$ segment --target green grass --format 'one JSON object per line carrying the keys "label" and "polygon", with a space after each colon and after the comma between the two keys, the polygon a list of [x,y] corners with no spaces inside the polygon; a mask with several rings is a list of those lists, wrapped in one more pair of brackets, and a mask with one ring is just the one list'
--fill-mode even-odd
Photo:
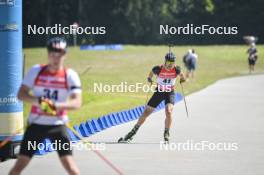
{"label": "green grass", "polygon": [[[146,83],[146,77],[153,66],[162,64],[164,56],[168,50],[168,46],[134,46],[128,45],[121,51],[80,51],[79,48],[70,48],[67,60],[66,65],[74,69],[81,74],[81,78],[83,87],[83,105],[81,109],[70,113],[71,123],[79,123],[89,118],[95,118],[105,114],[131,108],[138,105],[143,105],[146,100],[146,93],[142,92],[136,93],[93,93],[93,84],[96,82],[106,84],[119,84],[126,81],[129,84],[134,84],[138,82]],[[176,63],[182,66],[182,57],[189,48],[194,48],[199,56],[198,67],[195,80],[185,84],[186,94],[199,90],[211,84],[220,79],[233,76],[244,75],[248,73],[247,60],[247,53],[246,55],[247,46],[227,46],[229,45],[219,46],[181,46],[173,48],[173,52],[176,53],[177,59]],[[42,48],[36,48],[32,49],[23,49],[26,56],[26,71],[33,65],[41,63],[45,64],[47,61],[47,56],[46,49]],[[256,67],[256,73],[264,73],[264,51],[264,45],[258,45],[259,57]],[[25,105],[24,116],[28,116],[29,105]],[[92,68],[87,73],[82,74],[88,66]]]}

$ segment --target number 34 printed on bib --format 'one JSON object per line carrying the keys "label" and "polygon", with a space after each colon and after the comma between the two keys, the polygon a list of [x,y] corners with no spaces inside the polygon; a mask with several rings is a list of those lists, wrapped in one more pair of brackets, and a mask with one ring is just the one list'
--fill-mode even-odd
{"label": "number 34 printed on bib", "polygon": [[47,98],[57,101],[58,99],[58,90],[56,90],[44,89],[44,97]]}

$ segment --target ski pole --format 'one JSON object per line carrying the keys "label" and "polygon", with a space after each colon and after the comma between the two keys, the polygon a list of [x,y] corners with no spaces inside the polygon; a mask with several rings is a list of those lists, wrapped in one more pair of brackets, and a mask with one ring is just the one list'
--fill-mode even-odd
{"label": "ski pole", "polygon": [[180,83],[183,97],[185,106],[186,114],[187,114],[187,118],[189,118],[189,114],[187,105],[186,101],[183,87],[182,83]]}
{"label": "ski pole", "polygon": [[[109,160],[104,156],[97,150],[91,149],[95,154],[99,157],[108,165],[118,174],[121,175],[123,175],[123,173]],[[88,144],[88,146],[92,147],[92,143],[87,140],[85,140],[85,138],[80,135],[70,124],[66,124],[66,125],[75,135],[81,139],[81,141],[82,141]]]}

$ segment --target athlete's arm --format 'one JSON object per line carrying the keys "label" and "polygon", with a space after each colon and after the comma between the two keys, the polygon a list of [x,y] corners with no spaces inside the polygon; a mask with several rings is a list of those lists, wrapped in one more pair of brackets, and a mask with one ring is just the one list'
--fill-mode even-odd
{"label": "athlete's arm", "polygon": [[59,102],[55,103],[55,105],[56,109],[60,109],[73,110],[80,108],[82,104],[82,96],[81,83],[80,79],[78,75],[75,71],[71,70],[68,70],[68,75],[67,80],[69,88],[70,95],[69,96],[68,100],[64,102]]}
{"label": "athlete's arm", "polygon": [[38,104],[38,97],[36,97],[30,94],[30,88],[25,85],[22,84],[20,88],[18,93],[17,98],[22,101],[33,104]]}
{"label": "athlete's arm", "polygon": [[180,83],[186,82],[185,81],[185,77],[182,71],[181,72],[181,67],[179,66],[177,66],[175,67],[177,75],[179,75],[180,79]]}
{"label": "athlete's arm", "polygon": [[34,86],[34,81],[37,75],[41,69],[40,65],[35,65],[28,71],[23,80],[19,90],[17,96],[18,99],[27,103],[36,104],[38,104],[38,97],[33,96],[30,92],[31,90]]}
{"label": "athlete's arm", "polygon": [[186,81],[185,77],[183,73],[181,73],[179,74],[180,80],[180,84],[185,82]]}
{"label": "athlete's arm", "polygon": [[148,76],[148,77],[152,79],[154,75],[154,74],[151,70]]}
{"label": "athlete's arm", "polygon": [[151,80],[154,74],[151,70],[149,73],[148,79],[149,77]]}
{"label": "athlete's arm", "polygon": [[150,72],[147,79],[149,83],[151,83],[152,85],[153,81],[152,79],[154,75],[158,75],[160,71],[160,66],[154,66]]}
{"label": "athlete's arm", "polygon": [[82,104],[82,94],[80,93],[73,93],[66,102],[59,102],[55,103],[55,105],[56,109],[60,109],[73,110],[80,108]]}
{"label": "athlete's arm", "polygon": [[178,75],[181,77],[179,78],[183,80],[184,79],[185,81],[185,77],[183,73],[182,72]]}
{"label": "athlete's arm", "polygon": [[149,74],[148,78],[147,79],[148,82],[152,84],[153,83],[152,76],[153,78],[153,74],[152,70]]}
{"label": "athlete's arm", "polygon": [[161,67],[159,66],[154,66],[150,72],[148,78],[147,77],[148,82],[153,83],[152,79],[154,75],[158,75],[160,73]]}

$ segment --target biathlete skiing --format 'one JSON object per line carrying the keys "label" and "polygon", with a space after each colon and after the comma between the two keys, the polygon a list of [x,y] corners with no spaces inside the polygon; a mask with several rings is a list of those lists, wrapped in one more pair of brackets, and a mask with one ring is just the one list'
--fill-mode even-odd
{"label": "biathlete skiing", "polygon": [[148,102],[145,109],[143,113],[131,131],[126,135],[118,140],[119,143],[127,143],[131,141],[138,130],[140,128],[147,118],[164,99],[165,103],[165,114],[166,114],[164,134],[164,140],[165,142],[169,142],[169,138],[170,134],[169,131],[171,127],[172,121],[172,116],[173,108],[175,100],[175,93],[174,91],[177,77],[180,77],[180,83],[186,82],[185,81],[185,79],[180,67],[175,65],[175,61],[176,59],[175,55],[171,52],[170,52],[165,55],[165,61],[163,65],[153,67],[147,79],[149,83],[153,83],[152,79],[154,75],[157,77],[157,86],[155,91],[153,95]]}
{"label": "biathlete skiing", "polygon": [[70,147],[70,139],[66,129],[66,125],[68,122],[67,110],[74,110],[80,108],[82,103],[81,94],[81,83],[78,75],[74,70],[64,67],[64,61],[66,57],[67,47],[66,41],[62,38],[55,37],[49,40],[47,45],[48,55],[48,65],[36,65],[32,67],[24,78],[17,97],[24,102],[32,105],[28,120],[29,124],[25,132],[18,158],[14,166],[9,173],[11,175],[19,175],[26,166],[28,165],[36,150],[29,146],[29,143],[37,145],[47,138],[49,138],[52,143],[60,143],[63,148],[56,148],[61,162],[66,171],[71,175],[76,175],[81,174],[74,161],[72,155],[72,151]]}

